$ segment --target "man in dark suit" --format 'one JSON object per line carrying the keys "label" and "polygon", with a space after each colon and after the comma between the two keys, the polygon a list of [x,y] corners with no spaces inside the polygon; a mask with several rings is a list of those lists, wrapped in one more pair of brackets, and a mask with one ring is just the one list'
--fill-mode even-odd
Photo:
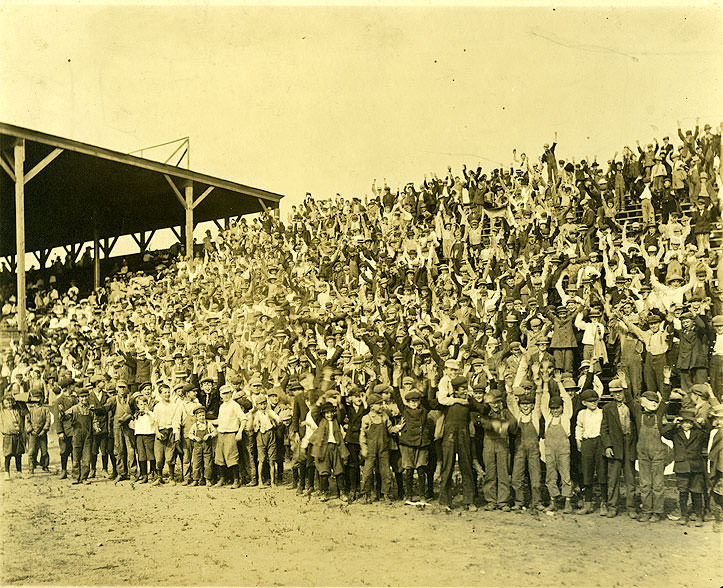
{"label": "man in dark suit", "polygon": [[605,514],[609,517],[616,517],[620,491],[620,479],[622,474],[626,489],[626,501],[627,513],[631,518],[635,518],[634,483],[635,437],[635,427],[630,408],[625,401],[624,387],[622,380],[614,379],[609,382],[609,389],[614,399],[603,407],[603,412],[601,428],[601,438],[608,464],[608,485],[607,508],[601,507],[601,515]]}

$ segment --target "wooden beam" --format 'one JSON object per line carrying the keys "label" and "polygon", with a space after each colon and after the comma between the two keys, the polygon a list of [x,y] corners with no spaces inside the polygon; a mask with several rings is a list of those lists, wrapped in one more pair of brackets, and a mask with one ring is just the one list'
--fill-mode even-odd
{"label": "wooden beam", "polygon": [[0,154],[0,165],[10,177],[13,182],[15,182],[15,175],[12,169],[12,165],[7,162],[4,155]]}
{"label": "wooden beam", "polygon": [[267,206],[261,198],[257,198],[258,201],[261,205],[264,211],[266,212],[268,211],[268,207]]}
{"label": "wooden beam", "polygon": [[120,163],[190,181],[205,185],[210,185],[252,197],[262,198],[269,203],[278,202],[282,199],[283,195],[203,174],[107,149],[4,123],[0,123],[0,134],[21,138],[30,141]]}
{"label": "wooden beam", "polygon": [[177,231],[175,227],[171,225],[170,229],[173,233],[179,243],[183,243],[183,239],[182,236],[181,231]]}
{"label": "wooden beam", "polygon": [[25,179],[26,183],[36,176],[39,173],[48,165],[61,154],[65,150],[58,148],[56,148],[44,158],[30,170],[27,174]]}
{"label": "wooden beam", "polygon": [[209,186],[193,203],[192,207],[194,209],[212,192],[214,188],[213,186]]}
{"label": "wooden beam", "polygon": [[131,236],[142,252],[143,250],[143,244],[144,234],[142,231],[139,233],[140,239],[136,237],[135,233],[131,233]]}
{"label": "wooden beam", "polygon": [[149,231],[148,238],[145,245],[146,249],[148,249],[151,241],[156,232],[155,228],[154,230]]}
{"label": "wooden beam", "polygon": [[173,190],[173,191],[181,205],[185,208],[186,207],[186,203],[183,197],[173,181],[167,174],[163,174],[166,179]]}
{"label": "wooden beam", "polygon": [[223,227],[221,223],[216,219],[213,219],[213,221],[216,226],[219,230],[219,231],[223,231]]}
{"label": "wooden beam", "polygon": [[110,255],[117,242],[119,237],[116,236],[110,240],[110,244],[107,249],[106,254],[107,257],[110,257]]}

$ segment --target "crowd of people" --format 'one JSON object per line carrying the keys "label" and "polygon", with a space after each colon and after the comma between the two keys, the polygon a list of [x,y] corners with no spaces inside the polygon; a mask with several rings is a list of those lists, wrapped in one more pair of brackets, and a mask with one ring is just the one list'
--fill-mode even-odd
{"label": "crowd of people", "polygon": [[[468,510],[521,510],[627,516],[645,523],[670,518],[699,525],[713,518],[719,531],[723,514],[723,258],[709,237],[721,220],[720,129],[681,130],[678,147],[667,138],[615,154],[607,163],[559,158],[556,138],[535,158],[514,151],[510,168],[448,170],[395,190],[374,181],[366,198],[315,200],[310,194],[282,220],[271,213],[233,223],[214,238],[209,233],[189,260],[181,250],[150,253],[144,271],[120,270],[107,277],[104,287],[83,297],[76,285],[59,293],[56,278],[29,291],[28,343],[9,346],[0,357],[1,430],[7,479],[26,453],[30,473],[49,467],[47,434],[58,434],[61,477],[79,485],[102,475],[124,482],[224,487],[283,485],[323,500],[416,504],[434,499],[447,511],[456,502]],[[673,463],[678,505],[665,504],[665,467]],[[5,290],[0,311],[7,326],[17,318],[14,297]],[[625,212],[641,210],[642,220]]]}

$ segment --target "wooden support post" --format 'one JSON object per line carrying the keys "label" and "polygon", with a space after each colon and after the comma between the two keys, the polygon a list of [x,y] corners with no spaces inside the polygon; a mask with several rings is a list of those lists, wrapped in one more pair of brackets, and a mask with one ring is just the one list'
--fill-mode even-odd
{"label": "wooden support post", "polygon": [[216,227],[221,231],[223,230],[223,226],[221,224],[217,219],[213,219],[213,221]]}
{"label": "wooden support post", "polygon": [[227,215],[224,219],[224,228],[227,230],[229,227],[230,223],[230,219]]}
{"label": "wooden support post", "polygon": [[14,149],[15,202],[16,222],[16,260],[18,329],[21,335],[21,344],[24,344],[27,329],[26,318],[26,286],[25,263],[25,226],[24,203],[24,175],[25,143],[24,139],[19,139],[15,142]]}
{"label": "wooden support post", "polygon": [[188,259],[192,259],[194,255],[193,248],[193,185],[191,181],[184,187],[185,195],[185,223],[186,255]]}

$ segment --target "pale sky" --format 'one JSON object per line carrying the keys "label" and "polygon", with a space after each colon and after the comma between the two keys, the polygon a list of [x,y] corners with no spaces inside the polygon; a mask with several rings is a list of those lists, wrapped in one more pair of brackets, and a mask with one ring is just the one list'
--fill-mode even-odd
{"label": "pale sky", "polygon": [[0,12],[0,120],[125,152],[180,137],[191,136],[191,169],[288,195],[289,203],[300,200],[307,190],[321,198],[337,193],[364,196],[373,178],[387,177],[394,187],[421,180],[424,173],[480,163],[487,169],[510,160],[513,146],[537,157],[543,144],[559,133],[558,155],[606,159],[622,145],[675,133],[675,119],[692,128],[696,115],[716,126],[723,120],[720,47],[723,19],[719,8],[577,8],[241,7],[17,6],[4,4]]}

